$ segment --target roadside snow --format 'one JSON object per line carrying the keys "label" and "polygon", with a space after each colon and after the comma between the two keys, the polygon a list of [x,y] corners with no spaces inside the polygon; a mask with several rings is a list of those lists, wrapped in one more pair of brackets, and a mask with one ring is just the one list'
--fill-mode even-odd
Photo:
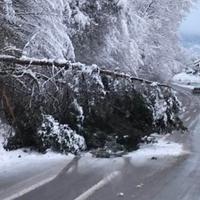
{"label": "roadside snow", "polygon": [[197,73],[197,75],[191,74],[185,73],[187,72],[183,72],[181,73],[180,73],[174,76],[172,80],[173,82],[181,84],[190,85],[196,84],[200,84],[200,77]]}
{"label": "roadside snow", "polygon": [[47,154],[40,154],[26,149],[25,153],[23,149],[8,152],[4,150],[2,145],[3,139],[0,131],[0,199],[13,199],[17,198],[22,195],[47,183],[54,179],[72,160],[74,156],[70,155],[68,156],[54,153],[49,151]]}
{"label": "roadside snow", "polygon": [[187,152],[184,150],[183,145],[175,142],[170,141],[169,138],[170,135],[164,135],[166,136],[156,134],[152,134],[149,138],[153,138],[153,143],[145,144],[141,144],[139,149],[128,154],[122,157],[116,158],[96,158],[91,155],[93,154],[88,153],[83,155],[79,161],[78,164],[79,173],[85,173],[94,170],[98,173],[107,172],[115,170],[119,170],[125,166],[127,162],[134,166],[144,166],[148,164],[152,164],[151,160],[157,160],[168,158],[175,158],[186,154]]}
{"label": "roadside snow", "polygon": [[27,150],[23,149],[12,151],[5,151],[2,144],[4,140],[1,134],[0,135],[0,177],[11,176],[9,175],[20,173],[24,171],[33,171],[49,169],[49,167],[55,166],[56,164],[61,163],[67,163],[67,161],[72,159],[74,157],[71,155],[67,156],[51,152],[49,152],[45,154],[41,154]]}
{"label": "roadside snow", "polygon": [[23,194],[24,191],[28,191],[30,189],[36,188],[54,179],[62,170],[65,167],[71,162],[74,157],[73,155],[68,155],[68,156],[55,153],[51,152],[44,154],[40,154],[36,152],[31,151],[28,149],[21,149],[13,151],[6,151],[3,147],[4,139],[4,135],[6,135],[6,131],[9,127],[5,125],[0,121],[0,199],[12,199],[17,198],[19,194]]}
{"label": "roadside snow", "polygon": [[164,136],[160,135],[154,135],[155,139],[156,137],[156,142],[154,143],[146,144],[142,144],[140,145],[140,149],[125,156],[131,159],[131,163],[135,165],[145,164],[147,162],[153,158],[158,159],[158,158],[171,157],[177,157],[185,154],[186,153],[183,148],[183,145],[168,140],[169,135]]}
{"label": "roadside snow", "polygon": [[116,158],[100,158],[92,157],[94,156],[90,153],[84,153],[86,154],[82,154],[81,158],[78,163],[78,169],[79,173],[87,173],[93,171],[94,171],[98,174],[103,174],[106,172],[111,172],[114,170],[120,170],[124,165],[124,160],[122,157]]}
{"label": "roadside snow", "polygon": [[[101,159],[92,157],[91,153],[82,154],[81,158],[77,164],[78,170],[79,168],[79,173],[84,173],[88,171],[94,170],[100,173],[107,171],[118,170],[124,166],[128,159],[132,165],[144,165],[148,163],[153,158],[177,157],[182,155],[186,153],[183,149],[183,145],[170,141],[168,135],[160,135],[154,134],[150,136],[154,138],[153,143],[145,144],[141,144],[139,150],[130,153],[120,158]],[[3,145],[4,140],[2,134],[2,130],[0,130],[0,179],[7,180],[10,176],[11,180],[13,176],[19,176],[24,173],[29,174],[26,176],[31,176],[32,173],[45,171],[53,167],[56,168],[60,166],[65,166],[73,159],[74,155],[68,155],[68,156],[50,152],[46,154],[40,154],[26,149],[22,149],[8,152],[4,150]]]}
{"label": "roadside snow", "polygon": [[183,84],[179,83],[173,82],[173,85],[181,87],[187,89],[193,90],[195,86]]}

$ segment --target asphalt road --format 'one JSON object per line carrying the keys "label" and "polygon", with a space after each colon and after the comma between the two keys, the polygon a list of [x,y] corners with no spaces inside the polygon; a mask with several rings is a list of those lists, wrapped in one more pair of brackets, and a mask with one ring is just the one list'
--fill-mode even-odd
{"label": "asphalt road", "polygon": [[103,162],[102,162],[95,158],[92,162],[87,161],[87,158],[77,158],[61,172],[59,176],[51,182],[25,195],[18,198],[18,200],[86,200],[114,200],[118,199],[129,200],[133,199],[138,200],[200,200],[200,111],[200,96],[192,96],[189,90],[177,88],[177,89],[186,109],[182,116],[183,119],[189,128],[189,134],[182,136],[174,137],[174,139],[183,142],[186,148],[190,149],[191,153],[187,155],[174,159],[175,158],[165,158],[157,160],[150,160],[147,165],[139,166],[134,166],[131,162],[129,158],[113,159]]}

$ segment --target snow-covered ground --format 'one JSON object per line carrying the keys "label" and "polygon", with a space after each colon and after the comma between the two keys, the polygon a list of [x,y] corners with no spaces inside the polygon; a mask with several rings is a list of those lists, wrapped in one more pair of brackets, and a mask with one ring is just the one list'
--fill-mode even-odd
{"label": "snow-covered ground", "polygon": [[180,73],[174,76],[172,80],[173,83],[181,85],[186,87],[191,88],[195,86],[199,86],[198,85],[200,86],[200,75],[196,74],[197,75],[190,73],[189,73],[184,72]]}
{"label": "snow-covered ground", "polygon": [[[186,153],[183,148],[183,145],[168,140],[169,135],[165,136],[159,135],[154,135],[156,142],[147,144],[141,144],[139,150],[130,153],[121,158],[101,159],[92,157],[91,153],[83,154],[83,155],[79,163],[79,168],[83,169],[87,166],[94,167],[94,168],[102,166],[106,166],[107,162],[112,162],[119,166],[123,164],[124,158],[130,158],[133,165],[144,164],[153,158],[151,157],[162,158],[167,156],[173,157],[177,157],[182,155]],[[49,152],[46,154],[41,154],[34,152],[24,152],[23,150],[19,150],[7,152],[3,149],[2,145],[0,145],[0,156],[1,160],[0,165],[0,177],[5,176],[8,174],[14,174],[24,170],[26,170],[26,168],[35,170],[40,168],[45,170],[49,166],[64,161],[70,160],[74,157],[71,155],[67,156],[51,152]],[[2,141],[2,138],[0,138],[0,141]]]}
{"label": "snow-covered ground", "polygon": [[154,143],[145,144],[141,144],[139,149],[119,158],[108,158],[110,159],[105,158],[99,159],[100,158],[95,158],[89,153],[84,154],[80,160],[78,164],[79,172],[82,173],[88,172],[88,170],[95,170],[99,172],[97,173],[101,173],[100,171],[95,169],[101,169],[102,173],[105,171],[119,170],[126,164],[127,160],[128,159],[133,166],[143,166],[147,164],[154,158],[159,159],[157,160],[168,158],[176,158],[183,155],[189,153],[185,150],[183,145],[172,141],[169,139],[171,135],[160,135],[155,134],[151,135],[156,139]]}
{"label": "snow-covered ground", "polygon": [[154,159],[158,159],[168,157],[178,157],[182,155],[187,154],[188,152],[184,150],[183,144],[180,144],[169,140],[170,135],[159,135],[155,134],[154,136],[156,139],[154,143],[145,144],[141,144],[140,147],[140,149],[125,156],[130,158],[133,165],[142,165],[144,164],[153,158]]}
{"label": "snow-covered ground", "polygon": [[[51,152],[43,155],[35,152],[26,151],[25,153],[23,149],[7,152],[3,148],[2,144],[3,138],[1,135],[0,140],[0,160],[1,158],[0,167],[0,199],[6,199],[6,197],[15,197],[20,192],[24,194],[54,179],[58,175],[60,171],[70,163],[74,156],[71,155],[67,156],[62,155]],[[155,143],[145,144],[141,144],[140,149],[124,156],[120,158],[114,158],[106,159],[94,158],[90,153],[86,153],[82,155],[80,159],[66,172],[69,173],[75,169],[79,170],[77,172],[80,174],[90,173],[95,171],[96,174],[100,174],[104,175],[105,173],[122,170],[124,166],[129,166],[130,163],[133,167],[142,166],[151,163],[153,157],[159,160],[163,163],[163,159],[168,158],[175,158],[185,154],[186,152],[181,144],[176,143],[169,140],[169,136],[153,135],[155,139]],[[152,163],[158,163],[160,162],[154,161]]]}
{"label": "snow-covered ground", "polygon": [[28,168],[28,170],[36,170],[40,168],[45,170],[46,167],[47,169],[56,163],[64,161],[68,159],[73,158],[72,156],[68,157],[67,156],[50,152],[46,154],[41,154],[34,152],[27,152],[27,153],[22,150],[19,150],[7,152],[0,147],[0,160],[1,158],[0,167],[0,177],[5,176],[7,176],[7,174],[15,174]]}
{"label": "snow-covered ground", "polygon": [[55,178],[68,163],[72,160],[74,156],[70,155],[69,156],[58,154],[51,152],[45,154],[41,154],[34,152],[32,152],[26,149],[26,152],[24,151],[25,149],[21,149],[13,151],[6,151],[3,147],[3,137],[0,132],[0,199],[3,199],[14,194],[19,191],[23,191],[26,188],[32,187],[39,184],[44,184],[50,181]]}
{"label": "snow-covered ground", "polygon": [[49,152],[45,154],[41,154],[34,152],[29,151],[31,150],[25,149],[21,149],[13,151],[7,151],[3,148],[3,144],[4,140],[3,136],[0,133],[0,177],[4,176],[8,173],[16,173],[26,168],[30,170],[32,169],[36,170],[36,169],[41,167],[42,168],[50,166],[55,163],[58,162],[65,161],[74,157],[71,155],[68,156],[55,153],[51,152]]}

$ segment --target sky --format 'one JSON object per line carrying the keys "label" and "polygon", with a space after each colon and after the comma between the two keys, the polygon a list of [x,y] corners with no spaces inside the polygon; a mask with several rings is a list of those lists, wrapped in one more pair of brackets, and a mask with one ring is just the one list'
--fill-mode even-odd
{"label": "sky", "polygon": [[182,34],[193,35],[200,35],[200,0],[195,7],[191,11],[185,19],[182,24],[180,28],[180,30]]}

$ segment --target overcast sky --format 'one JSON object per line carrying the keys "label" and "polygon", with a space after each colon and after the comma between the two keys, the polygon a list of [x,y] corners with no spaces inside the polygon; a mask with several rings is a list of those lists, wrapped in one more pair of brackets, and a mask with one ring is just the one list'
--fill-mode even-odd
{"label": "overcast sky", "polygon": [[181,33],[187,34],[191,34],[200,35],[200,2],[194,7],[196,8],[193,8],[184,21],[180,29],[181,31]]}

